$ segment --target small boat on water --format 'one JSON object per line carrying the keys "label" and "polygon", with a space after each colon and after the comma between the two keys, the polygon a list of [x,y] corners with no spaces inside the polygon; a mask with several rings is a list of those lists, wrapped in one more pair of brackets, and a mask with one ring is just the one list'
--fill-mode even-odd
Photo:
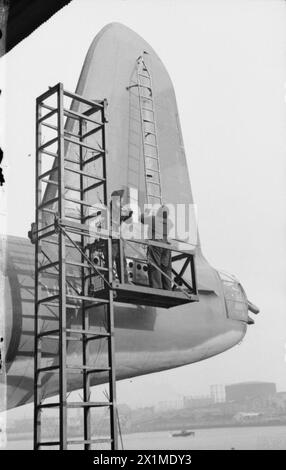
{"label": "small boat on water", "polygon": [[175,432],[170,435],[173,437],[179,437],[194,436],[195,434],[195,432],[194,431],[184,430],[180,430],[182,431]]}

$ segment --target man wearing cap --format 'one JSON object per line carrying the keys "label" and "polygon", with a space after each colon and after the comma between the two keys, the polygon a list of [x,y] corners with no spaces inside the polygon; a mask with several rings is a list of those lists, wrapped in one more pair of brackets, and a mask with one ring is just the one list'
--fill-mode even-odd
{"label": "man wearing cap", "polygon": [[[149,245],[147,251],[148,273],[150,286],[159,289],[171,290],[172,286],[171,275],[172,277],[171,258],[171,251],[167,246],[166,248],[159,246]],[[171,228],[171,222],[168,216],[169,212],[167,207],[162,205],[159,208],[155,214],[141,214],[141,221],[143,224],[148,226],[148,239],[162,243],[169,244],[168,239],[168,234]]]}
{"label": "man wearing cap", "polygon": [[[112,232],[115,233],[120,237],[121,235],[121,224],[126,221],[132,216],[133,212],[128,205],[122,207],[121,203],[124,190],[120,190],[118,191],[113,191],[112,195],[111,206],[111,216]],[[120,251],[119,244],[120,238],[112,238],[112,264],[115,262],[117,274],[121,283],[123,281],[120,277]],[[124,276],[124,283],[129,283],[125,253],[125,245],[124,240],[121,239],[122,253],[123,270]]]}

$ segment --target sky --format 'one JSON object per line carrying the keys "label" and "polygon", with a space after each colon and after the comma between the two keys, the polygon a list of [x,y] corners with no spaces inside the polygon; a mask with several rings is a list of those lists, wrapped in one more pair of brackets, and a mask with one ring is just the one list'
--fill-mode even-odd
{"label": "sky", "polygon": [[[285,234],[286,230],[286,114],[285,110],[286,80],[286,3],[282,1],[236,0],[221,1],[169,0],[73,0],[71,4],[62,10],[6,55],[2,63],[2,85],[5,91],[5,120],[4,138],[8,233],[25,237],[34,217],[34,120],[35,98],[49,87],[61,81],[69,91],[75,90],[85,55],[93,38],[108,22],[120,22],[137,32],[152,46],[164,63],[174,83],[193,194],[198,210],[198,223],[203,252],[213,266],[234,273],[242,283],[250,300],[260,307],[260,312],[241,343],[225,353],[205,361],[169,371],[119,382],[117,387],[119,403],[128,403],[132,406],[152,405],[161,401],[175,400],[184,395],[207,395],[211,384],[224,384],[251,380],[274,381],[279,390],[286,390],[286,262]],[[30,413],[30,407],[24,407],[23,414]]]}

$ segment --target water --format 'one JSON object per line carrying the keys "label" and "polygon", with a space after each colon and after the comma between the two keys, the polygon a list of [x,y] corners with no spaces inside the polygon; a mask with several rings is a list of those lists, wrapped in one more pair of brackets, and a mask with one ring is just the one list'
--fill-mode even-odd
{"label": "water", "polygon": [[234,448],[238,450],[249,449],[282,449],[286,450],[286,426],[258,427],[221,428],[203,429],[195,430],[195,436],[179,437],[171,437],[170,433],[166,432],[141,433],[124,436],[124,447],[127,449],[175,449],[202,450],[206,449],[211,450],[227,450]]}
{"label": "water", "polygon": [[[232,448],[239,450],[286,450],[286,426],[269,426],[265,427],[243,427],[203,429],[195,430],[195,436],[179,437],[171,437],[171,432],[150,432],[130,434],[123,435],[124,449],[145,450],[143,449],[176,450],[184,449],[187,450],[228,450]],[[32,449],[32,436],[22,435],[14,436],[8,440],[6,450]]]}

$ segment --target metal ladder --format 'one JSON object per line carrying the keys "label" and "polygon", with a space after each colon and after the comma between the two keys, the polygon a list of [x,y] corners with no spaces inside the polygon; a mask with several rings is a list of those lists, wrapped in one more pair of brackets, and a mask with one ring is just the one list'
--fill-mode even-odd
{"label": "metal ladder", "polygon": [[144,51],[136,60],[137,74],[137,84],[132,86],[138,86],[138,91],[140,114],[142,137],[143,152],[144,166],[145,184],[146,200],[148,204],[162,204],[162,198],[161,179],[159,153],[155,115],[155,108],[153,94],[152,78],[147,66],[146,63],[145,57],[148,53]]}
{"label": "metal ladder", "polygon": [[[109,287],[112,282],[112,252],[111,237],[106,237],[107,261],[105,267],[96,267],[86,254],[91,237],[95,238],[90,229],[90,222],[94,215],[94,205],[89,202],[95,189],[101,188],[103,198],[102,202],[107,207],[107,173],[105,139],[106,113],[107,101],[92,101],[64,90],[61,82],[37,98],[36,107],[36,219],[31,236],[35,246],[35,337],[34,402],[34,450],[53,447],[63,450],[76,445],[90,451],[92,446],[107,442],[112,450],[118,449],[116,395],[113,292],[109,289],[107,299],[97,298],[89,295],[88,287],[91,275],[100,276]],[[98,438],[93,435],[91,409],[109,407],[109,437]],[[108,376],[109,393],[106,401],[91,401],[91,375]],[[83,428],[81,437],[70,432],[68,413],[69,409],[82,409]],[[80,401],[69,400],[68,380],[73,373],[77,373],[84,390]],[[91,363],[91,348],[98,340],[107,342],[107,352],[104,364]],[[44,413],[52,408],[58,410],[58,427],[52,438],[46,434]],[[60,395],[53,402],[45,401],[45,389],[54,378],[54,393]],[[41,136],[43,127],[55,130],[55,136],[43,144]],[[78,158],[73,160],[64,147],[66,141],[78,148]],[[43,182],[55,188],[52,197],[48,198],[43,195]],[[104,324],[95,322],[99,306],[105,306]],[[42,291],[50,276],[58,287],[52,291]],[[74,120],[77,131],[64,126],[64,117]],[[91,163],[100,160],[101,174],[96,174],[90,167]],[[101,145],[90,144],[86,139],[92,135],[101,141]],[[79,105],[66,109],[64,102],[66,97]],[[48,170],[43,171],[46,159],[51,157],[55,160]],[[71,185],[66,177],[71,172],[76,175],[76,184]],[[67,206],[67,201],[80,209],[72,215]],[[75,310],[80,320],[72,322],[72,314]],[[57,102],[52,106],[46,103],[52,97]],[[71,345],[75,345],[74,354],[71,360],[70,352]]]}

